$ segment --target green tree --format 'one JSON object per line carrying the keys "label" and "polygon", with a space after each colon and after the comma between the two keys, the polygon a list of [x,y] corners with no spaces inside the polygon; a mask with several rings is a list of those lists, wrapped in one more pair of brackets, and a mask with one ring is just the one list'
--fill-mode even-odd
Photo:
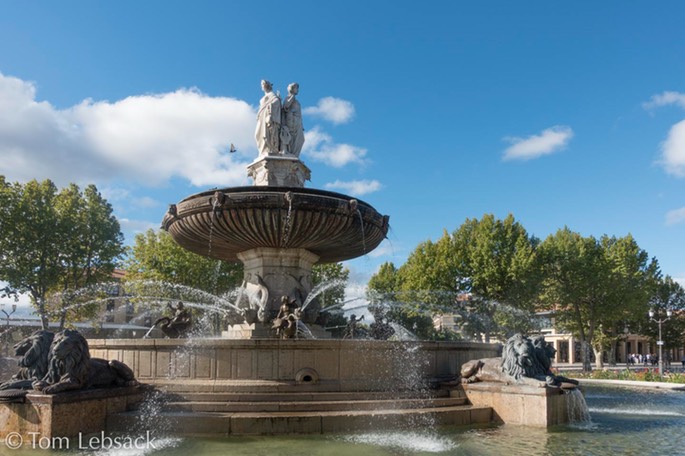
{"label": "green tree", "polygon": [[624,339],[624,329],[629,321],[633,320],[636,315],[645,315],[650,297],[659,279],[660,271],[656,259],[650,259],[648,253],[639,247],[634,238],[630,234],[620,238],[605,235],[600,238],[599,242],[602,248],[608,270],[604,304],[610,311],[605,313],[595,335],[593,347],[598,368],[603,368],[603,353],[608,351],[610,364],[615,364],[616,356],[616,347],[619,341]]}
{"label": "green tree", "polygon": [[[24,184],[7,182],[4,177],[0,177],[0,279],[6,281],[13,290],[28,294],[42,321],[43,328],[47,328],[51,314],[55,313],[59,316],[61,328],[66,322],[85,318],[92,314],[92,307],[75,305],[73,292],[77,289],[97,282],[109,276],[123,253],[123,239],[118,222],[112,214],[112,208],[100,195],[95,186],[88,186],[83,193],[74,183],[59,192],[53,182],[46,180],[40,183],[34,180]],[[47,299],[51,293],[61,292],[52,302]]]}
{"label": "green tree", "polygon": [[[165,230],[151,230],[137,234],[133,246],[129,248],[125,266],[127,273],[124,285],[128,291],[138,297],[132,301],[137,304],[147,303],[148,296],[161,296],[168,301],[177,300],[191,300],[203,305],[214,306],[216,298],[237,288],[243,280],[243,264],[225,262],[196,254],[180,246]],[[218,334],[224,326],[224,312],[211,311],[203,314],[202,319],[211,327],[213,332]],[[194,290],[200,290],[199,294]]]}
{"label": "green tree", "polygon": [[[659,280],[650,297],[649,304],[650,309],[654,311],[656,319],[666,319],[668,309],[672,312],[671,318],[662,324],[662,339],[666,350],[682,347],[685,343],[685,289],[679,283],[675,281],[669,276],[665,276],[663,279]],[[658,340],[658,324],[647,317],[646,309],[641,315],[642,321],[643,334],[651,338],[655,341]]]}
{"label": "green tree", "polygon": [[368,300],[372,302],[380,300],[383,294],[392,294],[399,290],[399,281],[398,270],[392,262],[387,262],[380,265],[379,270],[370,279],[367,285]]}
{"label": "green tree", "polygon": [[323,287],[322,291],[316,296],[322,309],[342,306],[345,300],[345,290],[349,277],[349,269],[343,266],[342,263],[329,263],[325,264],[315,264],[312,269],[312,278],[313,290],[319,287]]}
{"label": "green tree", "polygon": [[329,330],[333,338],[342,338],[347,324],[347,320],[344,315],[342,308],[345,302],[345,291],[349,278],[349,269],[344,267],[342,263],[329,263],[325,264],[315,264],[312,269],[312,281],[313,287],[312,292],[320,291],[317,298],[321,306],[322,313],[319,322]]}
{"label": "green tree", "polygon": [[114,216],[112,207],[101,195],[94,185],[87,186],[82,192],[74,183],[58,193],[55,203],[60,219],[57,230],[63,239],[68,239],[61,249],[61,255],[64,271],[60,278],[57,297],[54,301],[53,312],[59,315],[61,329],[67,322],[94,317],[100,310],[98,304],[82,305],[79,301],[88,300],[88,296],[81,297],[74,292],[87,286],[109,280],[118,261],[124,252],[123,239],[119,224]]}
{"label": "green tree", "polygon": [[[432,316],[429,309],[419,304],[420,301],[416,300],[418,293],[405,293],[401,292],[399,270],[390,262],[386,262],[380,266],[379,270],[370,279],[367,285],[367,298],[370,304],[368,309],[375,315],[382,316],[408,330],[421,339],[433,339],[437,336],[433,326]],[[425,293],[424,297],[430,297],[430,293]],[[423,251],[418,249],[420,256]]]}
{"label": "green tree", "polygon": [[600,239],[585,237],[565,227],[549,237],[540,245],[539,252],[545,276],[540,298],[541,304],[547,309],[554,309],[556,322],[559,327],[572,333],[579,338],[582,349],[583,370],[591,370],[591,347],[595,350],[596,362],[602,367],[602,353],[622,337],[622,330],[634,316],[642,314],[646,308],[649,292],[658,274],[658,265],[654,259],[650,261],[646,252],[638,247],[631,235],[619,238],[605,236]]}
{"label": "green tree", "polygon": [[241,264],[224,262],[199,255],[185,249],[175,242],[171,236],[166,231],[150,229],[146,232],[137,234],[133,246],[129,248],[125,266],[127,273],[126,281],[143,280],[153,280],[192,287],[212,294],[219,295],[231,290],[240,285],[243,277],[243,268]]}
{"label": "green tree", "polygon": [[[536,254],[537,239],[528,235],[524,227],[510,214],[503,220],[496,219],[494,215],[486,214],[480,220],[468,219],[450,235],[445,232],[442,238],[435,243],[428,241],[421,244],[412,252],[407,261],[399,270],[401,294],[403,300],[422,303],[434,312],[444,312],[457,313],[462,317],[463,329],[477,337],[483,337],[487,342],[493,334],[504,338],[514,330],[506,324],[514,322],[530,321],[530,313],[525,311],[532,309],[540,278]],[[512,318],[511,308],[522,310],[526,314],[524,319],[517,310],[518,317]],[[467,294],[471,299],[462,299]]]}

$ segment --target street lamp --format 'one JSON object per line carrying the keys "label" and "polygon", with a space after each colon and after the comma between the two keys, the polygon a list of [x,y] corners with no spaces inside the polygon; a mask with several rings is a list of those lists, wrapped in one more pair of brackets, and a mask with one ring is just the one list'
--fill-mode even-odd
{"label": "street lamp", "polygon": [[[0,303],[0,311],[5,315],[6,319],[6,328],[7,338],[9,338],[9,329],[10,319],[11,315],[15,312],[17,308],[17,304],[12,304],[12,308],[11,312],[8,313],[8,312],[4,310],[5,304],[6,303]],[[9,340],[5,348],[5,356],[8,356],[9,352]]]}
{"label": "street lamp", "polygon": [[662,337],[662,323],[663,323],[670,319],[672,315],[672,311],[669,309],[666,310],[666,319],[654,319],[655,314],[654,310],[650,309],[648,313],[650,320],[656,322],[658,325],[658,338],[657,342],[658,348],[658,356],[659,374],[661,379],[663,372],[663,365],[662,348],[664,344]]}

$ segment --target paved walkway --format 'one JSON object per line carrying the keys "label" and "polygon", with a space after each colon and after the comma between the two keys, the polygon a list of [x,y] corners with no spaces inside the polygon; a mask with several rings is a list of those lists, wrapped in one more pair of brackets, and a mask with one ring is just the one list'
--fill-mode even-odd
{"label": "paved walkway", "polygon": [[685,384],[679,383],[656,382],[640,381],[616,380],[590,379],[578,379],[581,383],[581,385],[601,385],[645,388],[654,389],[665,389],[677,391],[685,391]]}

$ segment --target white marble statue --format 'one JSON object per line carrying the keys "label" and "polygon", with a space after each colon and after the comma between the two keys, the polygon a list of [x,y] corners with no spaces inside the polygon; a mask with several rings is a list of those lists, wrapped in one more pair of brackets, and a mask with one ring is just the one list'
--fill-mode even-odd
{"label": "white marble statue", "polygon": [[257,124],[255,133],[255,137],[260,155],[264,155],[277,154],[281,149],[280,145],[281,108],[281,100],[279,96],[274,94],[272,84],[268,81],[262,80],[261,85],[265,95],[261,98],[259,109],[257,116]]}
{"label": "white marble statue", "polygon": [[297,157],[299,156],[304,143],[304,131],[303,127],[301,106],[296,97],[299,91],[299,83],[293,83],[288,86],[289,93],[283,105],[283,116],[282,129],[287,131],[288,135],[281,135],[282,139],[289,139],[282,146],[283,153]]}

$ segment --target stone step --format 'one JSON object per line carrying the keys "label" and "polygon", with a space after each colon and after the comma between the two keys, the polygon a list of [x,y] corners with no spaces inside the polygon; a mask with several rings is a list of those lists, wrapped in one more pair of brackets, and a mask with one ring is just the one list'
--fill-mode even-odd
{"label": "stone step", "polygon": [[429,399],[447,397],[465,397],[463,391],[458,390],[453,393],[447,390],[406,391],[394,392],[289,392],[271,393],[267,392],[259,393],[209,393],[176,391],[172,392],[162,389],[165,398],[170,401],[175,402],[185,401],[206,402],[280,402],[293,401],[297,402],[314,401],[347,401],[380,400],[415,399]]}
{"label": "stone step", "polygon": [[[257,391],[261,393],[306,393],[333,392],[346,393],[363,391],[376,392],[386,392],[388,385],[380,381],[377,388],[373,389],[366,388],[355,388],[351,386],[355,382],[349,381],[344,382],[347,387],[343,388],[341,383],[336,381],[321,381],[309,383],[299,383],[292,381],[248,380],[217,380],[158,379],[146,383],[155,388],[163,391],[185,393],[253,393]],[[395,388],[397,393],[414,392],[419,388],[412,386],[405,388]],[[447,388],[437,388],[437,382],[434,388],[424,388],[428,391],[437,391],[453,389],[453,387]]]}
{"label": "stone step", "polygon": [[492,409],[488,407],[476,407],[469,405],[453,405],[455,406],[378,410],[278,412],[237,412],[231,413],[162,411],[148,417],[138,410],[114,414],[107,416],[107,431],[135,433],[141,429],[150,430],[153,436],[170,434],[190,436],[261,435],[286,434],[315,434],[354,431],[373,429],[407,429],[422,426],[463,425],[490,423],[492,416]]}
{"label": "stone step", "polygon": [[164,411],[209,412],[294,412],[317,411],[344,411],[406,409],[414,408],[443,407],[462,405],[466,404],[466,398],[416,398],[361,400],[313,400],[297,401],[292,399],[283,401],[261,401],[251,402],[243,400],[239,401],[189,401],[169,402],[163,405]]}

